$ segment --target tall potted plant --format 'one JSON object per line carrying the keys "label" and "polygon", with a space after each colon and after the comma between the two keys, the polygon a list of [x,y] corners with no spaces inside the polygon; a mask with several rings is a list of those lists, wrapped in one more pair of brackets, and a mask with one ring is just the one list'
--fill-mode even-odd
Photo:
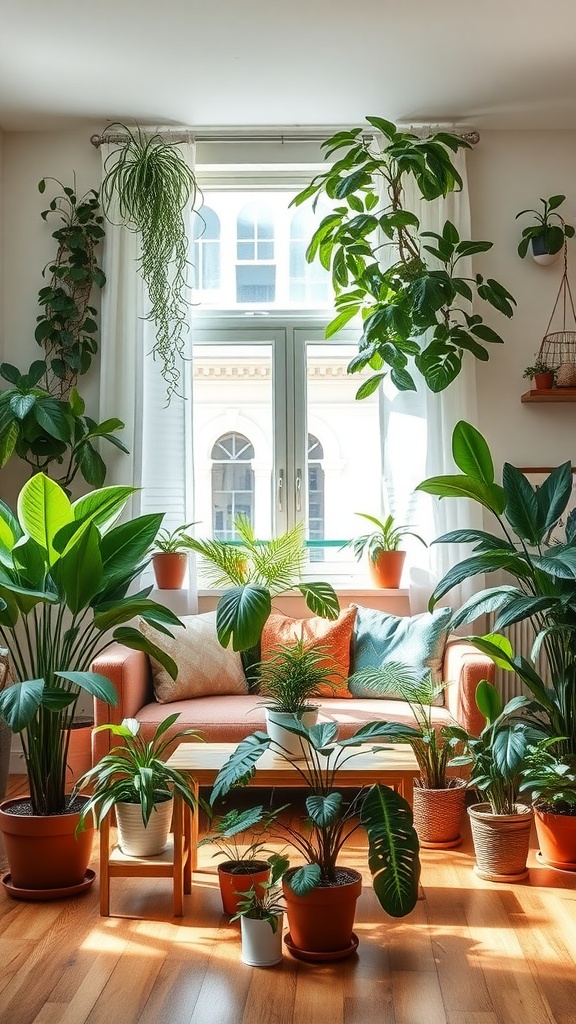
{"label": "tall potted plant", "polygon": [[318,709],[311,701],[332,685],[328,681],[334,670],[333,663],[329,650],[322,647],[307,648],[303,639],[296,639],[293,644],[280,646],[272,650],[267,660],[261,662],[259,667],[260,687],[266,709],[267,731],[274,741],[297,758],[302,750],[302,738],[294,735],[284,726],[299,722],[309,728],[317,723]]}
{"label": "tall potted plant", "polygon": [[[241,811],[234,809],[212,819],[209,833],[197,845],[214,845],[218,853],[224,858],[218,865],[218,878],[224,912],[231,915],[236,914],[242,894],[251,889],[259,896],[265,895],[263,885],[269,880],[271,871],[271,861],[263,837],[267,826],[275,816],[275,812],[265,810],[261,804]],[[249,843],[243,841],[247,831],[250,835]]]}
{"label": "tall potted plant", "polygon": [[465,801],[466,783],[462,778],[449,777],[448,770],[450,759],[455,756],[459,742],[446,725],[436,730],[432,720],[432,706],[442,695],[448,683],[435,684],[430,673],[418,679],[402,665],[389,662],[378,668],[359,669],[350,679],[350,686],[359,683],[363,689],[382,697],[388,694],[401,697],[408,704],[414,719],[414,726],[406,727],[405,735],[398,735],[395,741],[409,744],[417,760],[420,776],[415,780],[413,806],[414,821],[421,848],[446,849],[458,846],[462,841],[460,830]]}
{"label": "tall potted plant", "polygon": [[434,393],[445,389],[459,374],[465,352],[485,361],[489,356],[485,345],[503,341],[475,310],[472,314],[468,304],[477,297],[509,318],[516,301],[500,283],[483,275],[461,276],[460,260],[492,249],[492,242],[462,239],[453,223],[446,221],[439,232],[421,230],[417,211],[407,208],[403,189],[408,178],[413,179],[423,201],[428,202],[462,188],[462,179],[453,161],[453,153],[470,145],[459,135],[440,131],[424,139],[379,117],[366,117],[368,124],[334,134],[322,144],[326,157],[334,162],[293,199],[295,205],[325,197],[332,208],[313,235],[306,256],[310,263],[317,258],[332,275],[337,315],[326,329],[327,338],[361,314],[363,323],[358,353],[347,368],[351,374],[369,367],[376,372],[359,387],[358,399],[373,393],[387,372],[398,390],[417,389],[409,367],[412,362]]}
{"label": "tall potted plant", "polygon": [[[116,639],[129,646],[147,651],[176,676],[175,663],[127,623],[137,614],[164,632],[180,623],[175,614],[148,599],[146,590],[130,597],[129,586],[148,563],[150,550],[163,515],[146,515],[116,526],[133,488],[106,487],[71,502],[62,487],[41,473],[26,482],[19,495],[17,515],[0,501],[0,638],[10,654],[11,682],[0,691],[0,715],[20,737],[31,795],[6,801],[0,809],[0,821],[10,866],[8,889],[12,895],[33,894],[37,899],[79,890],[85,883],[93,835],[87,830],[77,841],[74,834],[83,802],[72,802],[65,794],[66,766],[70,727],[81,691],[113,704],[118,700],[109,679],[88,669],[94,657]],[[56,853],[40,845],[44,832],[63,837],[64,847]],[[70,853],[72,866],[65,861]]]}
{"label": "tall potted plant", "polygon": [[[456,497],[475,501],[493,515],[498,533],[470,529],[450,531],[435,542],[473,544],[473,553],[452,567],[434,589],[431,606],[462,581],[481,574],[505,572],[512,581],[484,589],[467,600],[450,621],[454,628],[486,614],[495,614],[494,633],[486,637],[472,637],[472,642],[506,670],[516,672],[532,694],[534,705],[541,711],[548,734],[555,739],[558,753],[576,755],[576,662],[573,654],[576,632],[576,519],[573,513],[565,517],[573,486],[571,463],[567,462],[552,471],[539,488],[534,487],[524,473],[508,463],[504,464],[501,484],[496,482],[493,459],[486,441],[476,428],[463,421],[455,426],[452,441],[453,456],[460,473],[430,478],[418,485],[418,489],[443,498]],[[532,656],[543,653],[550,678],[545,683],[525,654],[515,655],[509,640],[499,634],[500,630],[524,620],[531,620],[536,637]],[[554,543],[551,538],[561,519],[564,523],[562,542]]]}
{"label": "tall potted plant", "polygon": [[576,871],[576,758],[559,754],[555,749],[557,743],[555,739],[548,737],[528,749],[519,790],[528,795],[534,808],[536,832],[539,844],[541,860],[546,864],[562,870]]}
{"label": "tall potted plant", "polygon": [[400,917],[410,913],[417,901],[419,873],[418,842],[409,805],[402,796],[385,785],[376,784],[346,799],[336,788],[339,767],[362,750],[362,744],[395,739],[402,731],[402,727],[386,723],[372,723],[362,726],[348,739],[337,740],[338,723],[328,721],[309,728],[300,723],[292,725],[289,730],[303,738],[303,759],[296,760],[265,733],[256,732],[241,742],[217,776],[210,798],[212,804],[233,788],[248,782],[260,757],[270,748],[275,756],[294,765],[306,789],[307,822],[302,830],[279,818],[269,826],[271,834],[281,836],[304,858],[304,866],[292,869],[283,876],[283,886],[290,928],[287,944],[294,955],[303,959],[340,959],[353,953],[359,943],[353,931],[356,900],[361,893],[362,881],[360,872],[337,865],[339,854],[346,841],[362,826],[368,837],[368,860],[377,899],[390,915]]}

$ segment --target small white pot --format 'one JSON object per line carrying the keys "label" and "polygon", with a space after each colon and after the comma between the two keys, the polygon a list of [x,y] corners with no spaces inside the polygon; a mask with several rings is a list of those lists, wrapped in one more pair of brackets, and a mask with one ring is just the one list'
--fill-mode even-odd
{"label": "small white pot", "polygon": [[138,857],[154,856],[163,852],[167,845],[172,816],[173,804],[173,799],[157,803],[152,811],[147,827],[143,824],[140,804],[128,803],[117,803],[116,808],[116,815],[118,831],[118,840],[121,851],[127,856]]}
{"label": "small white pot", "polygon": [[283,956],[282,945],[283,914],[277,914],[278,925],[275,932],[268,921],[251,919],[244,916],[240,917],[241,929],[241,939],[242,945],[241,958],[242,962],[250,966],[261,967],[273,966],[281,961]]}
{"label": "small white pot", "polygon": [[295,758],[303,758],[306,741],[286,729],[285,725],[293,725],[299,722],[307,728],[310,728],[316,724],[318,716],[318,708],[304,712],[300,719],[295,714],[277,711],[271,708],[266,708],[267,731],[273,742],[277,744]]}

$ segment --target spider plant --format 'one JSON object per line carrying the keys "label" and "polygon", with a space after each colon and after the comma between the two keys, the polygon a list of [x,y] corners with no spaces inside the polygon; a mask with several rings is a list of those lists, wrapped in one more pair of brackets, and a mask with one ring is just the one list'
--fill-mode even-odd
{"label": "spider plant", "polygon": [[133,131],[122,124],[112,124],[105,130],[120,129],[124,138],[105,160],[101,194],[103,209],[109,220],[113,220],[112,208],[113,200],[117,195],[119,213],[126,226],[140,235],[141,249],[139,267],[147,287],[151,306],[148,318],[156,325],[156,338],[152,351],[153,356],[160,358],[169,398],[176,391],[180,377],[179,362],[184,353],[185,336],[188,331],[189,283],[187,279],[189,245],[185,211],[194,207],[201,195],[193,172],[186,163],[177,147],[160,135],[145,132],[138,125]]}

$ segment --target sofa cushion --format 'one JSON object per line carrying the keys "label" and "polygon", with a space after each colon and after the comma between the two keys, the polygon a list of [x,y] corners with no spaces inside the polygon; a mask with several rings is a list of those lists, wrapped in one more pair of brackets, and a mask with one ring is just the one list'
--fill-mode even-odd
{"label": "sofa cushion", "polygon": [[174,637],[169,637],[155,629],[143,620],[138,623],[142,634],[173,658],[178,667],[178,676],[174,681],[160,663],[150,658],[156,699],[161,704],[209,695],[247,694],[248,686],[239,653],[222,647],[216,634],[216,611],[195,615],[181,616],[182,627],[171,627]]}
{"label": "sofa cushion", "polygon": [[[413,616],[397,616],[373,609],[354,605],[357,609],[352,648],[352,674],[366,668],[380,668],[384,662],[402,664],[418,678],[430,672],[435,683],[442,682],[442,663],[448,636],[448,624],[452,614],[450,608],[441,608],[432,613],[424,613]],[[353,679],[348,684],[354,697],[370,697],[378,699],[378,693],[364,686],[360,681]],[[401,695],[382,692],[382,697],[401,699]]]}
{"label": "sofa cushion", "polygon": [[349,698],[351,696],[347,683],[350,667],[350,654],[353,630],[356,613],[355,606],[341,611],[336,621],[316,616],[308,618],[295,618],[273,611],[264,626],[261,639],[261,660],[265,661],[272,656],[277,648],[282,645],[288,645],[295,640],[302,639],[307,648],[317,647],[326,649],[329,653],[325,664],[334,669],[327,678],[327,683],[318,687],[319,695],[331,697]]}

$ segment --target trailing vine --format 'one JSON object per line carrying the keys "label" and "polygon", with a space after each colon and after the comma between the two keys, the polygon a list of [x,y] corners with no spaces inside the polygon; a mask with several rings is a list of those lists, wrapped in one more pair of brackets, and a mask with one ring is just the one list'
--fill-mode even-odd
{"label": "trailing vine", "polygon": [[124,138],[106,157],[101,192],[104,211],[108,219],[112,221],[113,199],[117,196],[120,217],[127,228],[139,234],[141,249],[139,268],[148,290],[150,305],[149,319],[155,324],[157,336],[151,353],[160,359],[169,399],[177,390],[180,377],[180,362],[185,354],[185,339],[189,328],[190,284],[187,278],[189,246],[185,212],[187,208],[194,208],[201,194],[193,172],[187,165],[177,147],[158,134],[149,134],[136,127],[134,132],[122,124],[108,125],[107,130],[120,129]]}

